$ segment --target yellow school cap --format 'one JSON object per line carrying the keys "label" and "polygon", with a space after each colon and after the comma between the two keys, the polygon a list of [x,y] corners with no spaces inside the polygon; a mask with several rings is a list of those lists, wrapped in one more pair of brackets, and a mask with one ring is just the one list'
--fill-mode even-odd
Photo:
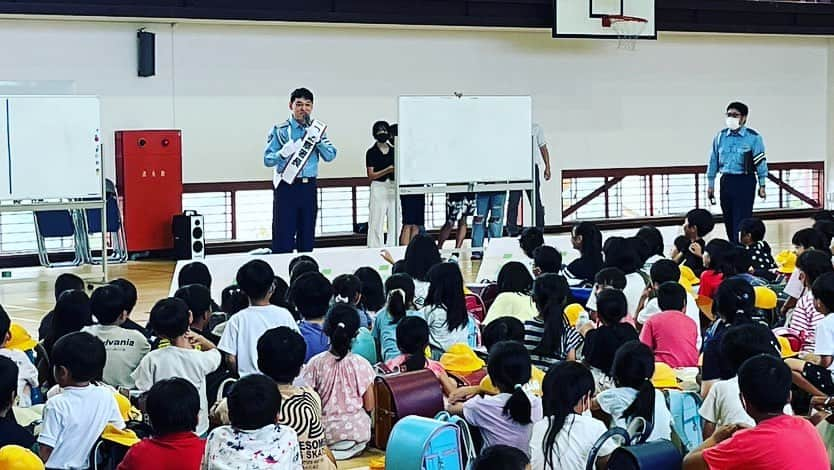
{"label": "yellow school cap", "polygon": [[585,310],[580,303],[574,303],[573,304],[567,305],[564,309],[564,313],[567,318],[570,325],[575,326],[577,322],[579,317]]}
{"label": "yellow school cap", "polygon": [[771,289],[764,286],[756,286],[754,289],[755,298],[754,303],[754,308],[765,309],[774,309],[777,305],[777,294]]}
{"label": "yellow school cap", "polygon": [[466,373],[474,372],[481,369],[485,366],[485,362],[477,356],[473,350],[465,344],[459,343],[452,345],[441,357],[439,363],[448,371]]}
{"label": "yellow school cap", "polygon": [[679,267],[681,274],[681,279],[680,277],[681,282],[688,282],[690,286],[699,285],[700,281],[699,277],[695,275],[694,271],[690,267],[683,265]]}
{"label": "yellow school cap", "polygon": [[665,363],[659,362],[655,362],[655,371],[651,381],[655,388],[679,388],[679,387],[676,375],[673,369]]}
{"label": "yellow school cap", "polygon": [[778,266],[778,271],[782,273],[789,274],[793,273],[795,271],[797,258],[796,253],[790,250],[786,250],[781,252],[776,256],[775,261]]}
{"label": "yellow school cap", "polygon": [[45,468],[42,460],[30,450],[17,445],[7,445],[0,448],[0,468],[7,470],[42,470]]}
{"label": "yellow school cap", "polygon": [[10,349],[25,351],[33,349],[38,343],[31,336],[23,326],[17,323],[11,323],[9,331],[11,337],[6,347]]}
{"label": "yellow school cap", "polygon": [[780,349],[780,354],[783,359],[797,356],[798,352],[793,351],[789,339],[783,336],[777,336],[778,341]]}

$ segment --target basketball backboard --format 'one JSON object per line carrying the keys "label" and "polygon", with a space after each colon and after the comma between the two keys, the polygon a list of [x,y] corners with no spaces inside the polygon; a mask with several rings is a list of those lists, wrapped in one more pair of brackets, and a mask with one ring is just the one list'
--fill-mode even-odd
{"label": "basketball backboard", "polygon": [[656,39],[655,8],[655,0],[554,0],[554,24],[552,34],[554,38],[587,38],[616,39],[619,35],[615,28],[612,28],[606,18],[622,16],[641,18],[647,20],[644,30],[637,36],[641,39]]}

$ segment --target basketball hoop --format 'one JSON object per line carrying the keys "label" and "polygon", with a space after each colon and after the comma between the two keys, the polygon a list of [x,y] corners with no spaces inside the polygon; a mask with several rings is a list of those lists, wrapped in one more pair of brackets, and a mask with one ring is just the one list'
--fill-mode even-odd
{"label": "basketball hoop", "polygon": [[618,48],[628,50],[635,50],[637,41],[647,26],[648,20],[644,18],[618,15],[602,16],[602,27],[611,28],[617,33],[618,39]]}

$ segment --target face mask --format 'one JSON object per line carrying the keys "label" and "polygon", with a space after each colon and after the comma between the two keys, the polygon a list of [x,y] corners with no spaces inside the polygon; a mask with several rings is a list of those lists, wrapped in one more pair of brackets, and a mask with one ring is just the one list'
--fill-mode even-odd
{"label": "face mask", "polygon": [[727,117],[726,120],[726,125],[729,129],[734,131],[737,130],[741,127],[740,124],[740,119],[736,117]]}
{"label": "face mask", "polygon": [[381,143],[385,142],[389,140],[389,134],[387,133],[379,133],[374,136],[377,141]]}

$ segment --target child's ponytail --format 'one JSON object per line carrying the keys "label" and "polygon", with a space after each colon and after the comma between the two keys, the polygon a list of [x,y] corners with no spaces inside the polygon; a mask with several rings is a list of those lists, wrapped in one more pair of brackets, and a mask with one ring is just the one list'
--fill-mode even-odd
{"label": "child's ponytail", "polygon": [[623,344],[616,352],[612,367],[612,375],[618,387],[629,387],[637,390],[637,396],[628,408],[622,413],[625,418],[633,418],[640,417],[649,422],[654,418],[655,396],[655,390],[651,380],[655,369],[653,352],[642,342],[635,340]]}
{"label": "child's ponytail", "polygon": [[341,360],[350,352],[353,339],[356,335],[359,327],[359,315],[356,309],[352,305],[344,303],[336,303],[331,308],[329,312],[323,329],[330,339],[330,351]]}
{"label": "child's ponytail", "polygon": [[401,274],[397,274],[390,277],[386,280],[385,287],[387,294],[387,310],[392,319],[390,324],[398,324],[410,308],[413,308],[414,290],[414,281],[407,275]]}
{"label": "child's ponytail", "polygon": [[512,394],[503,407],[503,413],[519,424],[530,424],[532,420],[532,406],[529,398],[523,387],[530,381],[532,365],[528,351],[521,343],[514,341],[503,341],[495,344],[490,350],[488,366],[488,372],[493,382],[502,393]]}
{"label": "child's ponytail", "polygon": [[396,334],[397,346],[401,353],[407,356],[404,366],[407,371],[423,370],[426,366],[425,350],[429,343],[429,328],[427,323],[423,318],[416,316],[408,316],[403,318],[398,324],[396,328]]}

